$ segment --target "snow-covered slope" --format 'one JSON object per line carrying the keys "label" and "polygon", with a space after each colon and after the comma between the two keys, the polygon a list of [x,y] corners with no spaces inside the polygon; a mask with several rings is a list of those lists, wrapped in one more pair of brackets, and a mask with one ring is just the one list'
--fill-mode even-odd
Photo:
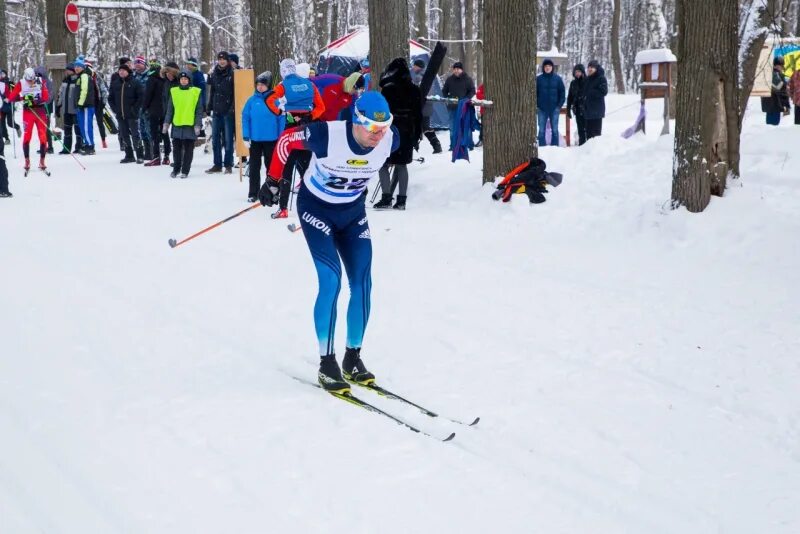
{"label": "snow-covered slope", "polygon": [[[542,148],[541,156],[566,178],[543,205],[529,206],[523,195],[498,205],[480,185],[480,151],[470,164],[432,155],[423,141],[424,164],[413,166],[408,212],[369,213],[374,247],[373,312],[364,347],[365,361],[386,386],[455,418],[483,417],[476,429],[436,421],[366,392],[361,395],[439,435],[456,430],[456,440],[444,445],[338,401],[292,379],[292,375],[314,379],[317,360],[311,313],[317,282],[303,238],[258,209],[172,251],[166,239],[180,238],[245,207],[246,186],[235,177],[204,175],[211,158],[198,154],[190,180],[169,180],[168,169],[118,165],[116,148],[87,159],[85,173],[67,156],[51,156],[52,178],[34,173],[26,180],[7,146],[13,198],[0,201],[0,335],[0,533],[27,533],[476,532],[787,533],[800,531],[800,325],[799,283],[800,126],[766,127],[759,112],[748,117],[743,142],[743,177],[701,215],[669,210],[672,138],[658,138],[660,109],[649,101],[651,135],[620,139],[637,114],[635,97],[610,97],[604,136],[576,149]],[[337,346],[343,351],[343,312]]]}

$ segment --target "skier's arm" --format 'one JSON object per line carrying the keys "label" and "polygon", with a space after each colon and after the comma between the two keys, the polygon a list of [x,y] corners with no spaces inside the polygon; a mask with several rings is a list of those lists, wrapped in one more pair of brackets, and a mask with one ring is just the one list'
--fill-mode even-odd
{"label": "skier's arm", "polygon": [[323,100],[319,91],[316,86],[312,82],[313,94],[314,92],[313,101],[313,106],[312,110],[311,115],[312,120],[316,120],[320,118],[324,113],[326,108]]}
{"label": "skier's arm", "polygon": [[16,84],[15,84],[10,94],[8,95],[7,100],[10,102],[15,102],[20,100],[21,86],[21,82]]}
{"label": "skier's arm", "polygon": [[[279,116],[283,111],[282,107],[285,103],[285,89],[281,81],[273,90],[271,95],[266,98],[265,102],[272,113]],[[283,101],[279,100],[283,98]]]}
{"label": "skier's arm", "polygon": [[319,157],[327,157],[328,133],[328,124],[324,122],[315,122],[302,127],[291,128],[284,131],[278,139],[269,168],[268,175],[276,182],[281,180],[286,162],[292,150],[309,150],[313,152]]}

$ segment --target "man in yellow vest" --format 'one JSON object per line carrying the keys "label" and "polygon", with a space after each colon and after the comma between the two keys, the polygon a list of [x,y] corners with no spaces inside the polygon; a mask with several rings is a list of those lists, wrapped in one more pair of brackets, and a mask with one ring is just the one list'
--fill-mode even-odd
{"label": "man in yellow vest", "polygon": [[173,170],[170,176],[175,179],[179,174],[181,179],[187,178],[192,164],[195,140],[201,131],[203,106],[200,100],[201,88],[191,86],[191,74],[184,70],[179,73],[179,86],[170,89],[163,129],[164,134],[168,133],[169,126],[172,125],[173,155],[174,155]]}

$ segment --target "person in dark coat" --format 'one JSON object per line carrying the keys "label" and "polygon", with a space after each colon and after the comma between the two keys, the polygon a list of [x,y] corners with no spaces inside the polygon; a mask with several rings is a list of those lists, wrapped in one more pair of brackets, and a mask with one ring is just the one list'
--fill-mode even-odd
{"label": "person in dark coat", "polygon": [[604,70],[597,60],[591,60],[588,64],[587,75],[584,88],[585,104],[585,112],[586,132],[587,140],[602,135],[602,123],[605,113],[605,97],[608,93],[608,85]]}
{"label": "person in dark coat", "polygon": [[551,59],[545,59],[542,64],[542,73],[536,77],[536,84],[538,131],[538,140],[539,146],[547,146],[546,127],[549,120],[551,131],[550,145],[559,146],[559,134],[558,127],[560,111],[565,101],[565,88],[562,78],[554,72],[554,64]]}
{"label": "person in dark coat", "polygon": [[191,167],[196,140],[202,125],[203,107],[200,101],[201,95],[201,90],[191,85],[192,75],[187,71],[181,71],[178,77],[179,85],[170,89],[162,133],[166,134],[171,125],[174,150],[174,157],[173,172],[169,175],[175,179],[179,174],[181,179],[187,178]]}
{"label": "person in dark coat", "polygon": [[392,153],[379,172],[382,192],[382,199],[373,206],[377,209],[386,209],[391,207],[393,193],[389,175],[389,165],[394,165],[394,178],[399,184],[399,193],[393,209],[404,210],[406,205],[408,181],[407,165],[412,161],[414,148],[422,137],[423,105],[420,89],[413,83],[407,61],[403,58],[395,58],[387,67],[381,76],[379,83],[381,93],[388,103],[393,119],[393,124],[399,132],[400,144],[399,149]]}
{"label": "person in dark coat", "polygon": [[790,110],[789,97],[787,83],[783,73],[784,67],[784,57],[778,56],[773,59],[773,69],[771,85],[771,94],[767,101],[765,108],[766,114],[766,124],[779,126],[782,114],[788,114]]}
{"label": "person in dark coat", "polygon": [[[452,65],[452,73],[446,80],[441,92],[445,98],[453,98],[458,99],[467,98],[471,98],[475,96],[476,90],[474,82],[470,76],[464,72],[463,66],[462,62],[458,61]],[[454,149],[458,133],[459,126],[456,122],[457,108],[457,104],[448,102],[447,106],[450,118],[450,152]],[[470,147],[472,143],[470,140]]]}
{"label": "person in dark coat", "polygon": [[[171,71],[174,78],[178,75],[179,71],[176,63],[172,62],[160,69],[158,73],[154,73],[149,76],[145,90],[143,105],[150,122],[149,129],[152,133],[151,140],[153,158],[144,165],[147,166],[156,166],[169,164],[169,157],[171,150],[170,136],[162,133],[166,111],[167,99],[164,94],[169,90],[170,83],[166,76],[167,71]],[[164,161],[161,160],[161,145],[163,141],[164,147]]]}
{"label": "person in dark coat", "polygon": [[585,108],[585,92],[586,72],[582,64],[576,64],[573,70],[573,79],[570,83],[567,99],[567,119],[575,118],[577,125],[579,141],[579,145],[583,145],[586,141]]}
{"label": "person in dark coat", "polygon": [[63,130],[62,149],[58,154],[68,154],[72,153],[73,141],[73,132],[75,141],[75,152],[80,152],[82,148],[83,143],[77,117],[78,110],[77,105],[80,88],[76,85],[77,75],[75,72],[74,64],[68,63],[65,69],[65,74],[54,107],[55,116],[58,118],[63,118]]}
{"label": "person in dark coat", "polygon": [[[212,115],[212,135],[213,165],[206,173],[219,173],[223,171],[223,164],[226,174],[232,174],[234,152],[233,142],[234,136],[234,90],[233,69],[229,61],[229,54],[223,51],[218,54],[217,64],[209,77],[207,84],[208,95],[207,112]],[[223,161],[223,144],[225,152]]]}
{"label": "person in dark coat", "polygon": [[[427,139],[433,149],[433,153],[437,154],[442,152],[441,145],[436,135],[435,131],[431,128],[430,123],[431,116],[433,112],[433,107],[432,103],[426,100],[428,95],[421,95],[425,101],[423,104],[423,122],[422,126],[423,134]],[[422,81],[426,67],[425,62],[421,59],[416,59],[411,68],[411,74],[412,82],[419,87]]]}
{"label": "person in dark coat", "polygon": [[[125,152],[125,157],[119,163],[144,163],[144,150],[142,145],[138,123],[139,114],[143,99],[143,88],[133,77],[131,68],[126,64],[121,64],[117,70],[118,77],[113,81],[110,89],[108,102],[117,117],[119,132],[119,138]],[[134,150],[136,155],[134,159]]]}

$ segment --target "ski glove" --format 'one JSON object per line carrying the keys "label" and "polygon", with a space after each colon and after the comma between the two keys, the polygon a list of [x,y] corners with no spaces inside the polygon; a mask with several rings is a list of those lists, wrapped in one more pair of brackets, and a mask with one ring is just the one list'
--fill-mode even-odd
{"label": "ski glove", "polygon": [[258,199],[262,206],[273,206],[278,199],[279,193],[279,185],[277,181],[271,177],[268,176],[265,182],[258,193]]}

